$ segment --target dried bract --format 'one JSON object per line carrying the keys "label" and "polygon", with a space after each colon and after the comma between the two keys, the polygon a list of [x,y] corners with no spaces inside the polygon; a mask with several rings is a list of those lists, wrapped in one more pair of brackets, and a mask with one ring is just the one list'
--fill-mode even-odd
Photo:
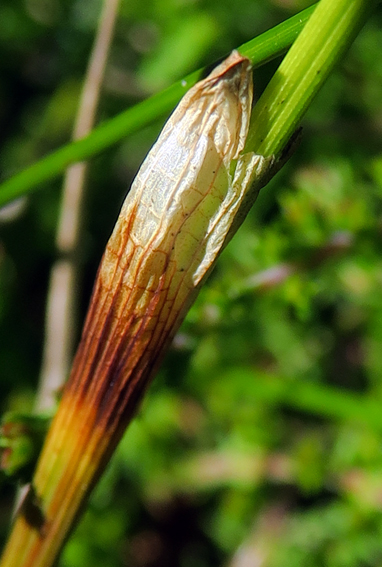
{"label": "dried bract", "polygon": [[242,221],[270,170],[272,159],[243,152],[249,125],[252,101],[252,76],[250,61],[234,52],[205,79],[196,84],[184,97],[170,118],[142,166],[125,201],[101,263],[82,336],[71,374],[58,411],[48,435],[33,481],[34,502],[41,503],[41,522],[32,523],[27,514],[20,513],[4,556],[2,567],[46,567],[54,561],[72,525],[80,507],[97,480],[132,416],[166,349],[220,252]]}

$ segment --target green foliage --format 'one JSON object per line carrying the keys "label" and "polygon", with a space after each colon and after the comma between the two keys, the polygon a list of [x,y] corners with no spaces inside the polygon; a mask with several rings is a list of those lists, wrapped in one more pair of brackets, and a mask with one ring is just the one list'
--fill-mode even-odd
{"label": "green foliage", "polygon": [[[266,567],[374,567],[382,563],[382,411],[382,262],[381,258],[382,162],[380,129],[382,14],[379,8],[362,31],[339,68],[334,72],[304,119],[302,141],[291,161],[262,193],[248,219],[223,254],[218,265],[182,327],[159,374],[93,496],[91,504],[61,559],[60,567],[183,566],[237,565],[244,556],[251,565],[260,557]],[[43,1],[5,2],[0,9],[1,72],[0,121],[3,135],[0,159],[8,176],[67,140],[96,23],[97,3],[67,0],[47,6]],[[306,2],[206,0],[188,2],[152,0],[142,9],[142,2],[123,2],[99,115],[105,119],[146,97],[146,93],[211,61],[307,6]],[[54,233],[59,203],[59,182],[25,199],[0,225],[0,408],[23,412],[32,408],[42,349],[46,281],[54,256]],[[86,225],[82,249],[83,275],[82,310],[84,314],[96,268],[122,199],[137,166],[153,142],[160,125],[155,124],[135,134],[92,161],[86,207]],[[11,508],[10,485],[3,480],[0,524],[4,539]],[[256,95],[264,89],[275,66],[255,70]],[[177,60],[165,58],[171,38],[177,38]]]}
{"label": "green foliage", "polygon": [[0,471],[13,481],[19,481],[26,483],[31,480],[33,471],[45,437],[50,421],[50,417],[25,415],[10,412],[5,414],[1,420],[0,435]]}

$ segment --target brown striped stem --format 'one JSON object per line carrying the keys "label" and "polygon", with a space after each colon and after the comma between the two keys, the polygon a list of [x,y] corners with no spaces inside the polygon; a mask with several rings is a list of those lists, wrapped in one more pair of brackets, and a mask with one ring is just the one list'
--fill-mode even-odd
{"label": "brown striped stem", "polygon": [[234,52],[230,57],[187,93],[171,117],[141,168],[127,197],[101,263],[82,336],[68,383],[39,460],[29,495],[20,510],[0,567],[48,567],[55,561],[81,509],[129,423],[169,344],[221,251],[241,222],[256,196],[262,180],[272,162],[250,152],[242,154],[248,130],[252,99],[252,74],[249,60]]}

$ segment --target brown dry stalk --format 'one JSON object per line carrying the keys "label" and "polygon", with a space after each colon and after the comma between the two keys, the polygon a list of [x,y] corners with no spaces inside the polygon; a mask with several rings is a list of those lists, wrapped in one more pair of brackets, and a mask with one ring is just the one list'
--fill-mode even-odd
{"label": "brown dry stalk", "polygon": [[[52,266],[47,303],[45,342],[39,389],[36,401],[36,410],[51,410],[55,407],[57,393],[63,385],[67,377],[73,352],[75,320],[77,320],[75,295],[78,276],[78,263],[76,259],[80,240],[85,181],[87,173],[87,163],[83,162],[71,165],[66,171],[63,187],[63,195],[57,237],[57,251],[62,257]],[[119,0],[104,0],[96,36],[90,57],[74,128],[73,139],[75,140],[85,137],[93,128],[108,55],[118,10]]]}
{"label": "brown dry stalk", "polygon": [[29,496],[19,514],[1,563],[2,567],[48,567],[54,562],[86,498],[103,470],[133,415],[169,344],[222,249],[240,224],[269,172],[273,159],[242,152],[247,135],[252,104],[252,74],[249,60],[234,52],[231,56],[188,92],[172,115],[141,168],[126,199],[101,263],[83,332],[70,377],[57,413],[47,437],[36,471]]}

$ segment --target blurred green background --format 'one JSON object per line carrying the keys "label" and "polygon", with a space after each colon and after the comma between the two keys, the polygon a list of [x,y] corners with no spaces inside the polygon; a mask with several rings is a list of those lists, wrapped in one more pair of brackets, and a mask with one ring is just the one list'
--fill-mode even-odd
{"label": "blurred green background", "polygon": [[[137,416],[125,436],[61,560],[60,567],[207,567],[221,565],[233,567],[374,567],[382,565],[382,102],[382,12],[380,8],[366,25],[341,64],[327,82],[304,119],[302,141],[293,158],[263,192],[242,228],[227,248],[180,331]],[[68,141],[101,6],[101,0],[2,0],[0,7],[0,172],[4,179]],[[195,69],[227,54],[230,50],[307,7],[311,2],[292,0],[122,0],[98,115],[102,122]],[[31,411],[38,380],[44,336],[45,301],[50,268],[55,259],[55,231],[60,200],[61,179],[20,202],[12,214],[0,212],[0,410]],[[166,117],[91,160],[86,201],[82,250],[81,318],[85,313],[97,266],[129,184]],[[5,541],[15,488],[4,475],[0,477],[0,536]],[[255,91],[259,96],[277,65],[277,61],[255,71]]]}

